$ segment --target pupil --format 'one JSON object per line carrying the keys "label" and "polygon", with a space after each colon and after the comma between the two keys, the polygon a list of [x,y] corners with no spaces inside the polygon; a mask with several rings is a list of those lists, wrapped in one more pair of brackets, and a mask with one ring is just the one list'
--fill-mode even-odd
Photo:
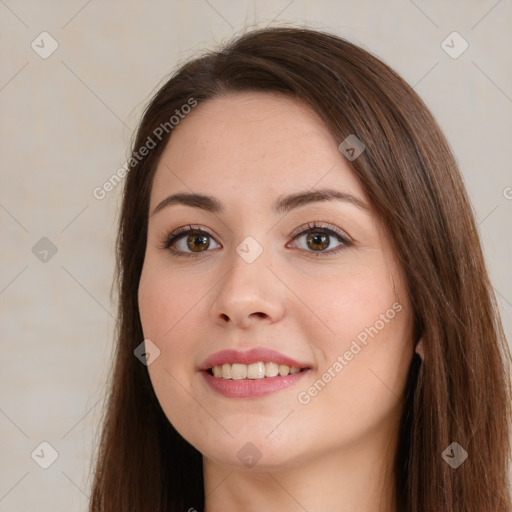
{"label": "pupil", "polygon": [[318,234],[309,235],[308,237],[308,241],[309,241],[313,240],[313,244],[319,246],[317,245],[322,245],[324,246],[320,249],[324,249],[329,246],[329,242],[326,234],[316,233]]}
{"label": "pupil", "polygon": [[[196,244],[197,240],[202,240],[196,245],[201,245],[201,242],[206,248],[209,245],[207,237],[203,235],[192,235],[189,239],[189,240],[193,240],[192,244]],[[188,247],[194,252],[199,252],[201,251],[196,251],[189,242]]]}

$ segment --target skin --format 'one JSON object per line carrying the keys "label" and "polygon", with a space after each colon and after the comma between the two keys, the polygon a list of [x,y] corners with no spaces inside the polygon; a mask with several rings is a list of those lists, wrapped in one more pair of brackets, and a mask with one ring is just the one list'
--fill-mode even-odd
{"label": "skin", "polygon": [[[165,413],[178,432],[202,453],[207,512],[225,510],[266,511],[395,511],[393,465],[406,378],[413,353],[411,309],[403,275],[384,230],[337,142],[314,111],[292,99],[271,93],[243,92],[220,97],[200,104],[174,130],[157,167],[151,191],[146,253],[139,289],[139,309],[145,337],[157,345],[161,353],[148,368],[153,387]],[[255,347],[270,348],[311,366],[309,372],[297,384],[264,397],[243,399],[220,396],[206,384],[197,367],[211,354],[229,347],[243,351]],[[286,213],[275,214],[270,206],[279,196],[329,187],[350,194],[366,204],[367,209],[336,200],[308,204]],[[152,215],[155,206],[171,194],[196,192],[216,197],[225,208],[216,214],[192,206],[172,205]],[[338,373],[332,369],[362,331],[375,324],[396,303],[401,308],[361,349]],[[353,242],[335,254],[330,253],[341,244],[332,234],[327,239],[330,245],[308,240],[308,233],[292,238],[293,231],[315,221],[326,227],[336,226]],[[190,223],[208,232],[209,247],[197,245],[197,237],[184,235],[173,247],[199,257],[180,257],[161,247],[171,232]],[[249,264],[235,250],[250,235],[263,247],[262,255]],[[331,367],[331,380],[305,404],[297,399],[305,393]],[[262,457],[250,468],[236,454],[250,441]]]}

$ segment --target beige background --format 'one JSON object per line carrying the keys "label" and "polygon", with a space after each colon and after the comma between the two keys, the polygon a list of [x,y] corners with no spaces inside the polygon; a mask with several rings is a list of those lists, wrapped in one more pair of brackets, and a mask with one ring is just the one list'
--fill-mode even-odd
{"label": "beige background", "polygon": [[[512,200],[512,178],[510,170],[510,144],[512,133],[512,4],[510,0],[419,1],[308,1],[294,0],[256,1],[202,0],[178,1],[58,1],[1,0],[0,132],[1,156],[0,216],[1,236],[0,298],[1,323],[0,396],[0,511],[86,511],[90,490],[89,467],[110,362],[115,305],[110,296],[120,185],[103,200],[94,199],[92,190],[101,185],[125,162],[131,137],[145,101],[178,63],[250,26],[293,21],[334,32],[364,46],[396,69],[423,97],[442,126],[458,158],[476,212],[491,277],[499,298],[508,338],[512,332],[512,279],[510,275]],[[440,43],[455,30],[470,44],[467,50],[455,60],[444,51]],[[44,236],[57,248],[57,254],[36,257],[31,248]],[[51,448],[38,446],[45,440],[58,452],[58,459],[45,471],[35,462],[51,462]],[[32,41],[41,54],[52,48],[45,30],[59,43],[56,51],[44,60],[32,47]]]}

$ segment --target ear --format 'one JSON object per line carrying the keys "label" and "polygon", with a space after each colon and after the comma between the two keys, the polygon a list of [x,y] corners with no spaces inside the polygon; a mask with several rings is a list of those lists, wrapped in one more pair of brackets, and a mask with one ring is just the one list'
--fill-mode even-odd
{"label": "ear", "polygon": [[420,357],[423,361],[424,359],[424,358],[423,339],[421,337],[416,346],[415,351]]}

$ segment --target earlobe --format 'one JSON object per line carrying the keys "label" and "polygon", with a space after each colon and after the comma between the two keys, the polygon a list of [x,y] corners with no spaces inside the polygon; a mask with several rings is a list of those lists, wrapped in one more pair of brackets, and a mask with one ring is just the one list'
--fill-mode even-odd
{"label": "earlobe", "polygon": [[423,339],[424,338],[420,338],[420,339],[416,345],[415,351],[420,357],[423,362],[424,358]]}

